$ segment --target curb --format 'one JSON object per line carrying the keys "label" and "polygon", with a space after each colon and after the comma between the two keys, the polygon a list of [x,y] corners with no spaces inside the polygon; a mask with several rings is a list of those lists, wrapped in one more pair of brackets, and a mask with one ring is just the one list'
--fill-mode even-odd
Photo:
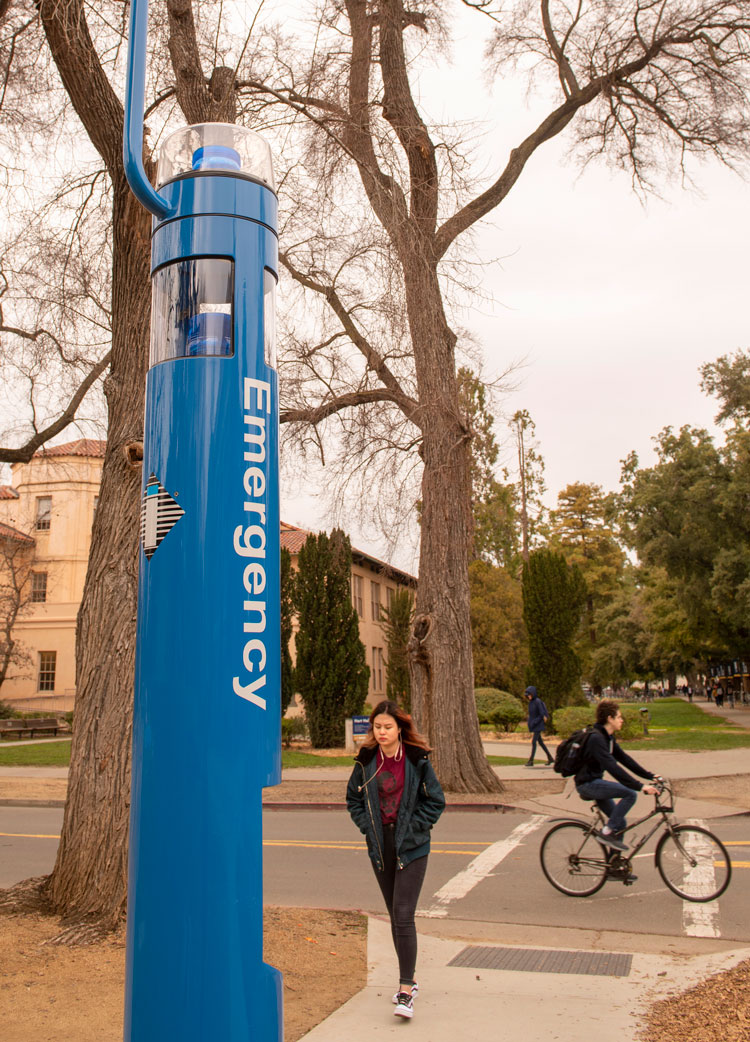
{"label": "curb", "polygon": [[[306,801],[302,802],[280,801],[263,801],[263,809],[276,810],[346,810],[346,804],[342,802],[320,802]],[[443,813],[452,812],[497,812],[504,813],[518,811],[524,809],[513,805],[498,803],[456,803],[447,804]]]}
{"label": "curb", "polygon": [[0,806],[19,806],[40,808],[44,807],[51,808],[64,808],[66,800],[38,800],[19,798],[0,798]]}
{"label": "curb", "polygon": [[[316,810],[337,811],[346,810],[346,804],[341,802],[288,802],[264,801],[262,805],[264,810],[285,811]],[[517,806],[499,803],[462,803],[446,805],[445,812],[465,812],[498,813],[518,812],[524,809]],[[65,800],[40,800],[17,798],[0,798],[0,806],[42,808],[65,808]]]}

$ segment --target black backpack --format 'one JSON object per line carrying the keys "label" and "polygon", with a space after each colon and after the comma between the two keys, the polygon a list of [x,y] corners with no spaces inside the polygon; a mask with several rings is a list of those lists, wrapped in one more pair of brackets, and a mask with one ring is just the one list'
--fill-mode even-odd
{"label": "black backpack", "polygon": [[585,757],[585,747],[589,736],[593,730],[592,726],[576,731],[558,745],[555,756],[554,771],[564,777],[569,777],[578,773],[584,765]]}

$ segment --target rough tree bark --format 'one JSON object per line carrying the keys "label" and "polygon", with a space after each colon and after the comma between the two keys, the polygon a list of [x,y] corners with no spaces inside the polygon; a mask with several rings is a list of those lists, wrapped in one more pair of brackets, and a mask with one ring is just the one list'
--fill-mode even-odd
{"label": "rough tree bark", "polygon": [[[438,274],[437,224],[439,181],[435,147],[414,102],[409,82],[403,36],[407,23],[420,25],[421,17],[407,15],[401,0],[383,0],[375,17],[362,0],[346,0],[352,35],[348,142],[373,209],[390,236],[403,270],[407,312],[420,407],[411,416],[421,432],[421,452],[424,464],[422,486],[422,537],[414,627],[409,647],[412,676],[412,708],[417,722],[432,744],[435,768],[445,788],[452,791],[500,791],[501,783],[487,763],[481,741],[473,694],[468,566],[471,544],[470,432],[461,413],[456,376],[455,337],[446,320]],[[370,78],[374,61],[373,28],[377,17],[377,50],[383,82],[382,110],[407,159],[409,172],[409,203],[392,179],[378,168],[370,120]]]}
{"label": "rough tree bark", "polygon": [[113,187],[112,347],[110,371],[104,383],[108,409],[108,434],[99,505],[94,522],[88,571],[77,626],[76,653],[76,716],[65,815],[55,867],[43,890],[52,908],[71,924],[71,936],[78,936],[83,923],[108,930],[120,919],[126,902],[130,761],[137,583],[137,554],[140,472],[138,447],[141,442],[150,311],[150,215],[135,201],[125,180],[122,161],[123,108],[104,73],[90,36],[82,0],[42,0],[38,7],[49,47],[64,85],[87,133],[106,165]]}

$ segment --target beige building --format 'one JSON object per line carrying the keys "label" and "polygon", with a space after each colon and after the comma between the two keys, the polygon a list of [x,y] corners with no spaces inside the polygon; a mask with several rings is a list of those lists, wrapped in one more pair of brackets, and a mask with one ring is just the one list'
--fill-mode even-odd
{"label": "beige building", "polygon": [[[11,485],[0,485],[0,616],[0,645],[3,619],[7,617],[15,598],[18,613],[11,632],[17,649],[0,690],[0,699],[22,709],[72,710],[75,696],[75,627],[86,575],[93,518],[97,503],[105,448],[104,441],[81,439],[37,452],[29,463],[12,465]],[[369,701],[385,693],[386,648],[379,616],[398,588],[416,589],[416,578],[354,548],[351,583],[352,600],[360,618],[360,634],[371,670]],[[290,551],[294,568],[299,551],[310,533],[281,522],[281,545]],[[13,587],[20,587],[16,598]]]}
{"label": "beige building", "polygon": [[[368,701],[373,704],[380,697],[385,695],[387,653],[381,620],[381,609],[389,607],[393,596],[397,589],[409,589],[416,592],[417,581],[415,577],[352,547],[351,597],[359,618],[360,638],[365,647],[370,673]],[[281,547],[288,550],[292,558],[292,567],[296,570],[298,554],[310,533],[281,521]]]}
{"label": "beige building", "polygon": [[[72,709],[75,691],[75,627],[87,569],[92,524],[100,485],[105,443],[97,440],[81,439],[37,452],[28,464],[13,464],[11,486],[0,486],[0,516],[2,548],[3,589],[14,577],[20,586],[19,610],[12,633],[18,650],[0,691],[0,699],[22,708],[58,711]],[[23,539],[23,553],[13,550]]]}

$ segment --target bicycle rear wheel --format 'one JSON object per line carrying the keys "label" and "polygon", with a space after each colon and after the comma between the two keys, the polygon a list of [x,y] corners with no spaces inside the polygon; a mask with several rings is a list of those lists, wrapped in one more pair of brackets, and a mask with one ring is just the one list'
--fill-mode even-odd
{"label": "bicycle rear wheel", "polygon": [[666,886],[683,899],[695,902],[707,902],[718,898],[726,889],[730,882],[732,868],[728,852],[719,839],[706,829],[695,825],[679,825],[663,834],[658,843],[655,854],[657,868]]}
{"label": "bicycle rear wheel", "polygon": [[561,892],[569,896],[584,897],[594,894],[603,886],[607,878],[606,851],[586,825],[578,822],[561,822],[550,829],[544,837],[540,849],[540,859],[543,872],[550,883]]}

